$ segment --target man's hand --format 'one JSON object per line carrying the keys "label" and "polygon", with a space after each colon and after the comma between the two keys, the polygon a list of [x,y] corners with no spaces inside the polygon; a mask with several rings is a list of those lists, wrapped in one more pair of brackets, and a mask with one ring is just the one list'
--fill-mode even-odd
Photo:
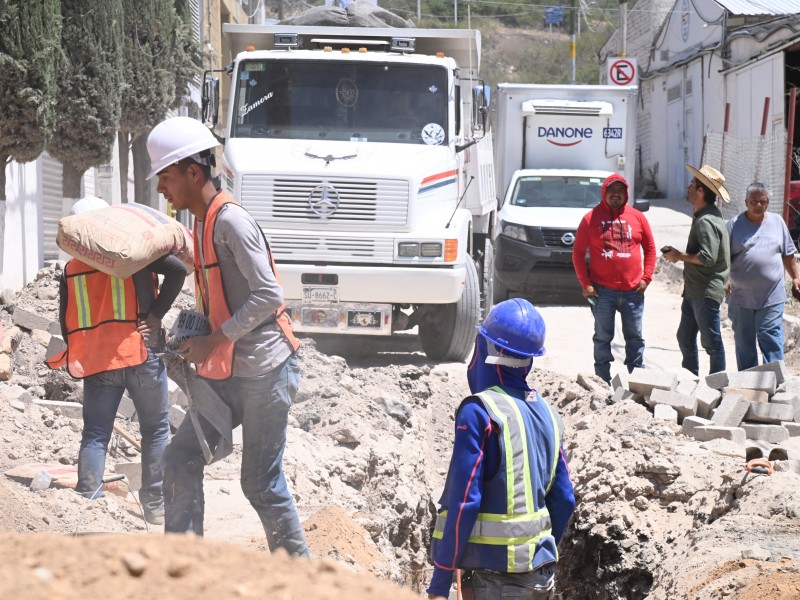
{"label": "man's hand", "polygon": [[149,347],[153,344],[158,342],[158,338],[161,328],[161,320],[149,313],[146,318],[138,321],[137,329],[142,336],[145,346]]}
{"label": "man's hand", "polygon": [[800,294],[800,277],[799,277],[792,280],[792,288],[794,289],[796,293]]}
{"label": "man's hand", "polygon": [[206,360],[211,353],[220,345],[229,339],[220,329],[209,335],[189,338],[177,352],[186,360],[193,363],[201,363]]}
{"label": "man's hand", "polygon": [[668,252],[661,254],[665,259],[672,263],[678,262],[681,258],[681,254],[677,249],[671,248]]}
{"label": "man's hand", "polygon": [[725,293],[726,297],[731,295],[730,294],[732,293],[733,289],[733,280],[729,279],[725,289]]}
{"label": "man's hand", "polygon": [[582,291],[584,298],[588,298],[592,296],[598,296],[598,295],[595,289],[592,285],[591,285],[584,287]]}
{"label": "man's hand", "polygon": [[635,291],[641,294],[643,294],[649,285],[647,281],[643,280],[640,280],[640,281],[635,288]]}

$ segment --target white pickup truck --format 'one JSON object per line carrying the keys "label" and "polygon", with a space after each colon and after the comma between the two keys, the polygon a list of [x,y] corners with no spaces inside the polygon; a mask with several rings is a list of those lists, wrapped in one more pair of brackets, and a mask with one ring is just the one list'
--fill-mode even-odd
{"label": "white pickup truck", "polygon": [[[632,197],[634,188],[634,157],[637,87],[623,88],[608,86],[566,85],[500,84],[497,97],[496,148],[496,179],[499,197],[503,198],[498,217],[494,264],[494,302],[499,302],[516,293],[530,296],[537,300],[579,288],[572,263],[572,247],[579,222],[586,213],[600,202],[602,181],[610,174],[617,173],[626,177]],[[638,200],[631,204],[640,210],[649,210],[649,201]]]}

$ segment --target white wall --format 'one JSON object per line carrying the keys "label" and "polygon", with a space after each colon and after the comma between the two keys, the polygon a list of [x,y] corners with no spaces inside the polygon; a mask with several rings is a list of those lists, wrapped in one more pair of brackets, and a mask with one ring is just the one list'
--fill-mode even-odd
{"label": "white wall", "polygon": [[38,160],[24,164],[12,162],[6,167],[6,186],[5,247],[0,250],[2,257],[0,276],[0,288],[18,290],[34,278],[41,265],[41,260],[39,240],[41,233],[41,186],[40,165]]}

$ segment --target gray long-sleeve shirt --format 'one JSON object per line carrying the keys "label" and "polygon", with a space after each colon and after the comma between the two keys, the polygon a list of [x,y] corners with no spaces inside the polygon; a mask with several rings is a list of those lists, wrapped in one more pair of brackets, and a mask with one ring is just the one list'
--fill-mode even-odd
{"label": "gray long-sleeve shirt", "polygon": [[[233,375],[239,377],[252,377],[268,373],[284,362],[293,353],[293,348],[280,329],[274,318],[276,310],[283,304],[283,291],[273,272],[263,235],[258,225],[248,212],[236,204],[229,203],[222,208],[217,216],[214,233],[214,243],[226,298],[232,317],[220,326],[224,334],[235,343]],[[202,239],[204,222],[197,221],[197,234]],[[211,297],[211,303],[225,300]],[[205,263],[201,246],[201,262]]]}

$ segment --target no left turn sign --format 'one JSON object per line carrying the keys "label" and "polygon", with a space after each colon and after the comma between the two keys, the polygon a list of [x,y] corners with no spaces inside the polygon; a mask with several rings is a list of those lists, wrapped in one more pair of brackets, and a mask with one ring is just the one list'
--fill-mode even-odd
{"label": "no left turn sign", "polygon": [[632,86],[636,85],[636,59],[632,58],[608,58],[608,66],[607,75],[609,83],[619,86],[624,87]]}

